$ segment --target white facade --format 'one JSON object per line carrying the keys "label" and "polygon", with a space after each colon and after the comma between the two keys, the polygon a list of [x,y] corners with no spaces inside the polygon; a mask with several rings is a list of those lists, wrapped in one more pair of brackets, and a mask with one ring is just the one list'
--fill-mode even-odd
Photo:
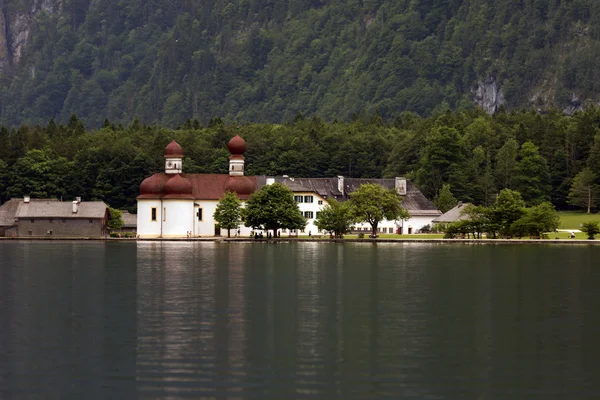
{"label": "white facade", "polygon": [[[325,232],[319,230],[315,223],[317,217],[317,213],[328,204],[326,199],[313,192],[294,192],[294,198],[307,222],[305,229],[300,231],[300,235],[317,234],[324,234]],[[432,221],[438,215],[411,215],[410,219],[406,220],[382,220],[378,225],[378,233],[392,233],[413,234],[417,233],[426,225],[432,225]],[[371,225],[367,223],[356,223],[353,230],[362,231],[369,234],[371,233]],[[406,195],[406,190],[404,186],[404,192]]]}
{"label": "white facade", "polygon": [[138,199],[137,206],[137,232],[140,237],[153,238],[157,238],[162,236],[162,200],[148,199]]}
{"label": "white facade", "polygon": [[193,232],[194,228],[194,204],[193,200],[167,199],[163,199],[163,212],[161,221],[163,226],[162,231],[162,238],[177,237],[184,237]]}

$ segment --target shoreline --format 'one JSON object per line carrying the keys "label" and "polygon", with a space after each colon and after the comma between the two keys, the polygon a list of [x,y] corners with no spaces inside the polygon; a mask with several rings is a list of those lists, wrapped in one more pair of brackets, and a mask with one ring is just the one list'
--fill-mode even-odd
{"label": "shoreline", "polygon": [[403,244],[408,243],[464,244],[534,244],[593,245],[600,244],[600,240],[574,239],[467,239],[419,238],[411,239],[407,238],[393,239],[326,239],[273,238],[256,239],[250,238],[232,238],[216,237],[194,238],[110,238],[77,237],[0,237],[0,242],[17,241],[22,242],[45,241],[82,241],[123,242],[206,242],[229,243],[370,243],[374,244],[381,243],[399,243]]}

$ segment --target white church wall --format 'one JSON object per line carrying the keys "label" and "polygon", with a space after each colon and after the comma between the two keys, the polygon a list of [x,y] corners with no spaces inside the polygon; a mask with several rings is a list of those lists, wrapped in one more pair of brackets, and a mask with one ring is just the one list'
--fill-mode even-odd
{"label": "white church wall", "polygon": [[193,200],[172,199],[165,199],[163,202],[163,226],[162,237],[186,237],[188,232],[193,232],[194,212],[194,204]]}
{"label": "white church wall", "polygon": [[[162,210],[162,200],[146,199],[139,199],[137,203],[137,232],[140,237],[146,238],[161,237]],[[152,219],[152,209],[155,208],[156,218]]]}
{"label": "white church wall", "polygon": [[[215,236],[215,225],[214,214],[218,201],[214,200],[195,200],[194,210],[195,226],[194,230],[195,234],[194,236]],[[198,217],[198,212],[200,209],[202,210],[201,221]]]}

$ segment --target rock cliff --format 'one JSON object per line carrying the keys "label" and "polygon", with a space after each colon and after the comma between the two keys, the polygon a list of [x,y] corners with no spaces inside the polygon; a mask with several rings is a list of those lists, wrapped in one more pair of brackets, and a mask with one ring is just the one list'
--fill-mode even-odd
{"label": "rock cliff", "polygon": [[490,114],[494,114],[503,103],[504,105],[504,99],[502,89],[495,79],[490,77],[480,82],[479,80],[477,89],[474,94],[474,102],[480,106]]}
{"label": "rock cliff", "polygon": [[62,0],[33,0],[30,4],[30,8],[20,7],[10,7],[4,2],[0,2],[0,73],[7,71],[14,66],[18,65],[22,57],[31,29],[32,24],[37,14],[44,12],[51,14],[59,12],[62,8]]}

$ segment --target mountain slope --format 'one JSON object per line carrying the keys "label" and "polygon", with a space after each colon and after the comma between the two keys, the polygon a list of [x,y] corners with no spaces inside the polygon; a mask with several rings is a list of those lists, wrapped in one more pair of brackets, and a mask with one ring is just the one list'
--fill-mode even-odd
{"label": "mountain slope", "polygon": [[143,122],[157,122],[174,126],[191,117],[206,121],[218,115],[234,120],[282,122],[299,113],[320,115],[328,119],[350,120],[354,114],[379,112],[386,119],[406,110],[425,115],[435,110],[470,108],[475,101],[492,113],[502,103],[509,108],[525,106],[573,108],[599,99],[600,72],[595,66],[600,54],[600,5],[592,0],[215,0],[202,1],[137,0],[5,0],[0,10],[0,124],[40,123],[52,117],[65,122],[73,112],[91,126],[99,126],[105,118],[130,122],[137,115]]}

